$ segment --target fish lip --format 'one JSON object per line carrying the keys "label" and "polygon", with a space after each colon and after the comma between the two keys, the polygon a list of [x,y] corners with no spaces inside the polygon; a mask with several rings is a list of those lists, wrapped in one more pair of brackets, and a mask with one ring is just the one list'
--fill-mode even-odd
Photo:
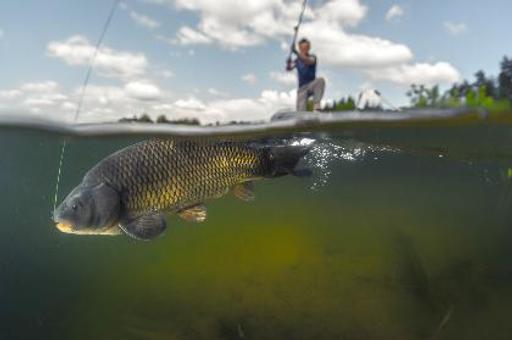
{"label": "fish lip", "polygon": [[60,231],[64,233],[72,233],[74,229],[73,223],[72,225],[71,223],[64,221],[56,221],[56,228]]}

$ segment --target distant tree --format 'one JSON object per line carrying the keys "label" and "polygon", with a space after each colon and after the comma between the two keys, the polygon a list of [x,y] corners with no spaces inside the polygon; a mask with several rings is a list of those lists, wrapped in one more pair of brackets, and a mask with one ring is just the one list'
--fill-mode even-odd
{"label": "distant tree", "polygon": [[356,104],[355,99],[351,96],[346,97],[348,98],[343,98],[336,102],[333,109],[335,111],[351,111],[356,109]]}
{"label": "distant tree", "polygon": [[194,118],[183,118],[185,119],[170,120],[166,120],[166,123],[180,125],[200,125],[200,121],[198,119]]}
{"label": "distant tree", "polygon": [[150,118],[148,114],[144,113],[143,113],[138,120],[139,122],[148,123],[153,123],[152,119]]}
{"label": "distant tree", "polygon": [[427,95],[428,101],[431,106],[439,106],[440,96],[441,98],[440,93],[439,85],[436,85],[431,88],[431,89],[427,91]]}
{"label": "distant tree", "polygon": [[468,92],[472,87],[472,85],[466,80],[463,81],[463,82],[459,84],[457,83],[452,86],[452,90],[456,90],[455,91],[458,95],[458,96],[462,97],[466,96]]}
{"label": "distant tree", "polygon": [[438,86],[430,88],[420,85],[412,85],[406,96],[410,97],[411,106],[416,108],[439,107],[450,107],[455,108],[463,106],[476,107],[480,107],[505,112],[512,110],[512,58],[504,57],[501,63],[501,71],[497,80],[493,77],[488,76],[481,70],[475,73],[475,80],[471,83],[466,80],[460,83],[456,83],[449,89],[441,95]]}
{"label": "distant tree", "polygon": [[349,97],[343,97],[337,101],[328,102],[325,104],[324,111],[331,112],[333,112],[352,111],[356,109],[356,103],[355,99],[351,96],[347,96]]}
{"label": "distant tree", "polygon": [[440,99],[441,99],[439,87],[438,85],[431,87],[433,88],[428,88],[424,85],[419,85],[413,84],[408,92],[406,93],[410,100],[412,106],[418,108],[422,108],[438,106],[440,103]]}
{"label": "distant tree", "polygon": [[161,115],[157,117],[156,122],[157,123],[169,123],[169,122],[166,117],[165,115]]}
{"label": "distant tree", "polygon": [[501,65],[501,70],[498,78],[499,88],[499,99],[505,99],[512,100],[512,59],[505,56],[502,61],[500,67]]}
{"label": "distant tree", "polygon": [[484,71],[480,70],[475,75],[475,81],[473,85],[475,89],[480,89],[484,86],[486,93],[486,95],[494,98],[498,98],[498,93],[495,79],[487,77]]}

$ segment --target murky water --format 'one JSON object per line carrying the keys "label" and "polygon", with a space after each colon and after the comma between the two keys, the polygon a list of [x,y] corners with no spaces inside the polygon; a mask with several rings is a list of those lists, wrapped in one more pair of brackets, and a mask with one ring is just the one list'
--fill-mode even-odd
{"label": "murky water", "polygon": [[[50,220],[61,137],[47,133],[17,129],[0,130],[0,217],[0,339],[433,339],[509,339],[512,333],[509,317],[512,312],[512,130],[509,125],[478,124],[470,126],[426,128],[374,128],[326,131],[300,137],[318,139],[318,144],[304,162],[316,172],[310,179],[289,177],[257,182],[255,202],[245,203],[230,196],[209,203],[209,218],[204,224],[190,224],[170,215],[166,235],[154,242],[138,242],[126,237],[84,237],[60,233]],[[63,169],[61,196],[70,190],[95,163],[115,150],[141,139],[135,137],[70,140]]]}

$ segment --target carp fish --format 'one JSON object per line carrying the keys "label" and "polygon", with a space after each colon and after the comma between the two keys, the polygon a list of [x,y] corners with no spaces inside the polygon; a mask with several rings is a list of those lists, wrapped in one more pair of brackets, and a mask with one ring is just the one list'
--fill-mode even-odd
{"label": "carp fish", "polygon": [[86,173],[81,183],[71,191],[54,212],[53,218],[58,229],[62,232],[81,235],[113,235],[124,234],[139,240],[153,240],[166,230],[165,213],[175,213],[185,220],[193,222],[204,222],[207,216],[205,202],[222,197],[231,191],[238,198],[247,201],[254,199],[252,181],[289,175],[302,176],[308,173],[307,169],[297,169],[297,164],[307,153],[310,147],[302,146],[270,145],[260,142],[224,141],[197,141],[162,139],[150,139],[125,148],[105,158]]}

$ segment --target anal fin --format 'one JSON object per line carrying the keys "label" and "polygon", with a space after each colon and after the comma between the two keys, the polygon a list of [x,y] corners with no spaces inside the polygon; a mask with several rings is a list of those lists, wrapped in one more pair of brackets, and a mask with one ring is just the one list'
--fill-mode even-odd
{"label": "anal fin", "polygon": [[163,214],[157,213],[149,214],[143,215],[135,219],[123,221],[118,226],[129,236],[138,240],[150,241],[158,237],[165,231],[166,227],[166,222]]}
{"label": "anal fin", "polygon": [[183,219],[190,222],[200,223],[205,221],[207,217],[207,209],[205,205],[204,204],[200,204],[186,209],[184,209],[178,212],[178,215]]}
{"label": "anal fin", "polygon": [[252,182],[245,182],[235,185],[233,188],[233,192],[234,196],[244,201],[252,201],[255,199],[254,188]]}

